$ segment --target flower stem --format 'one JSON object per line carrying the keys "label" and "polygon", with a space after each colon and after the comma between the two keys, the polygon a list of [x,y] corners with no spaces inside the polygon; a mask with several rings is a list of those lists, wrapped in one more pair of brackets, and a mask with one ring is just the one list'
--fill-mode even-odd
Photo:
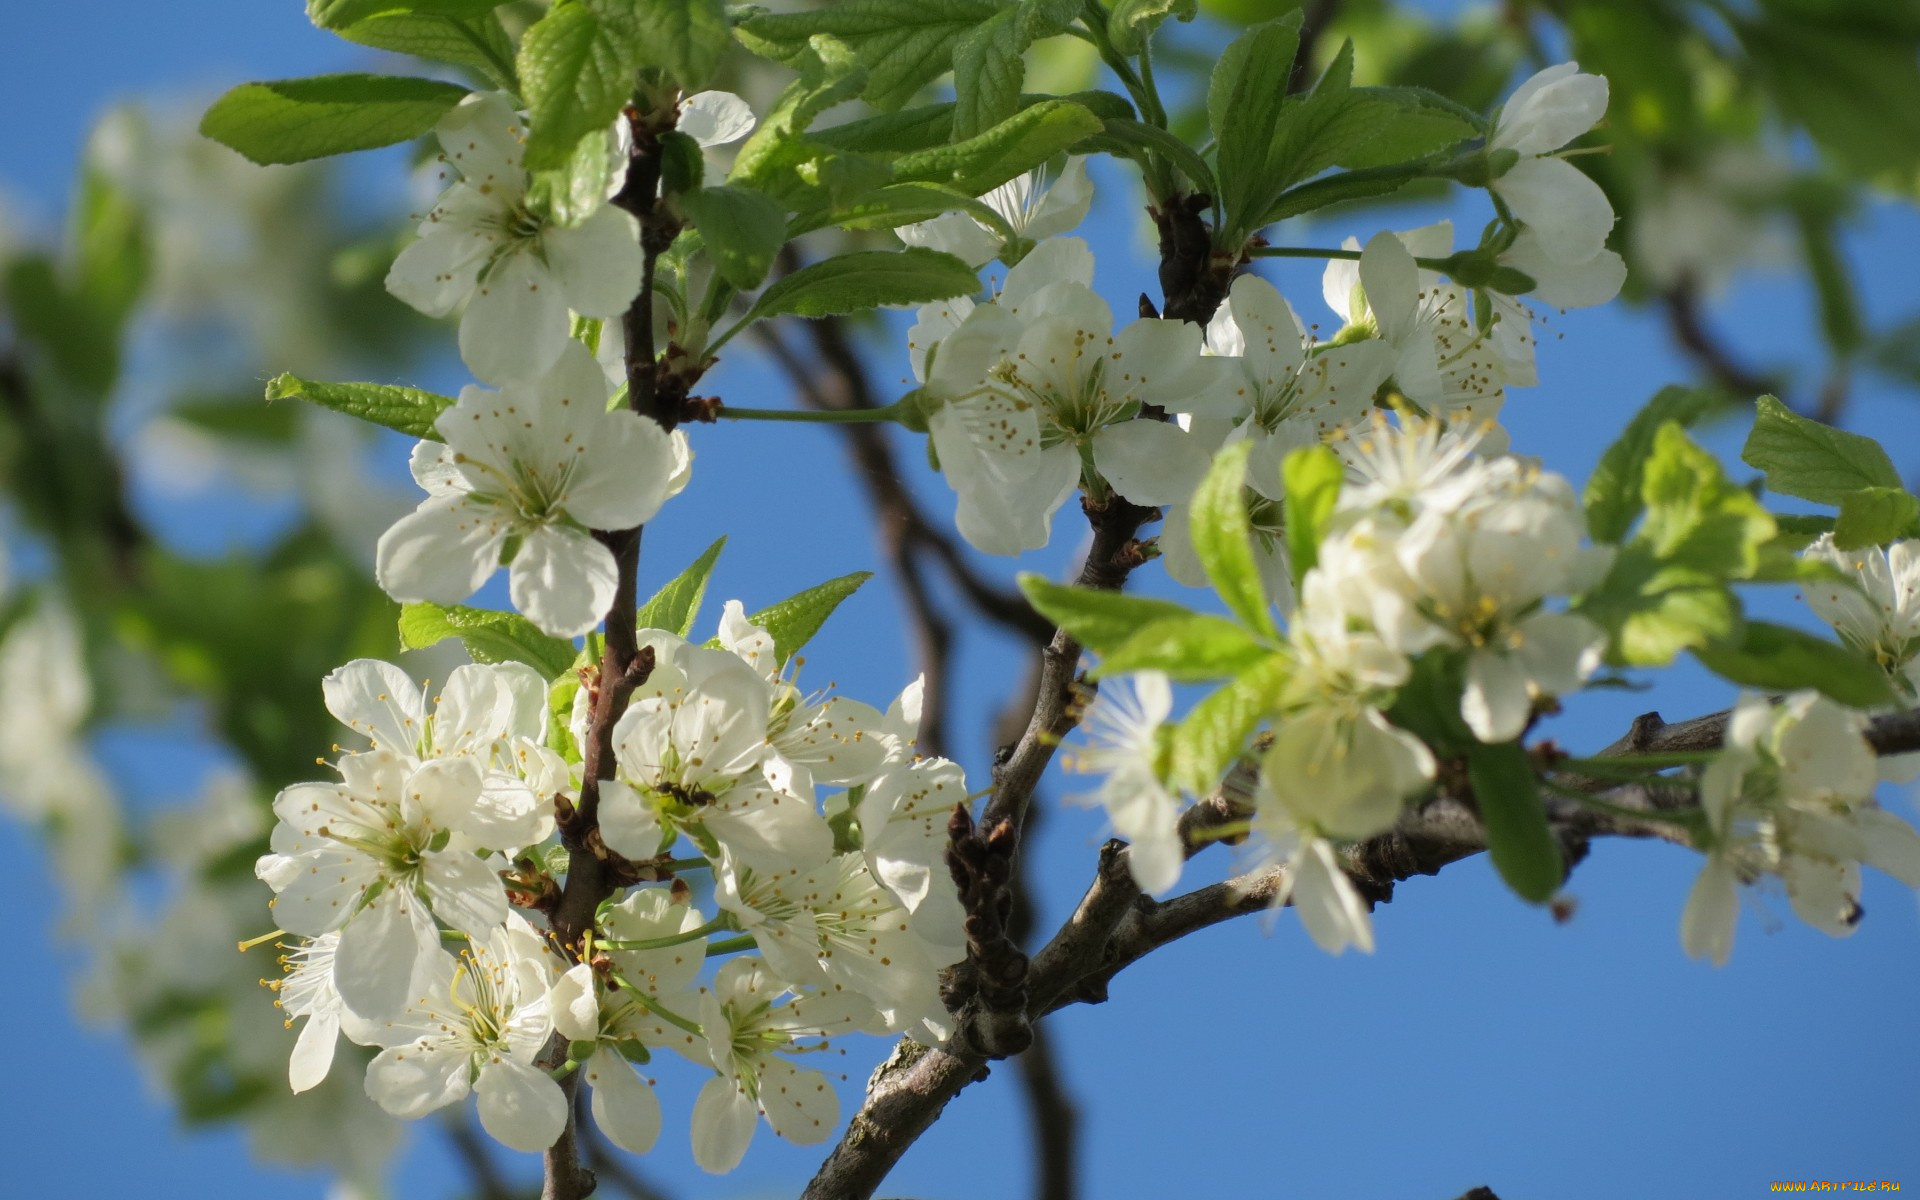
{"label": "flower stem", "polygon": [[898,421],[902,413],[902,406],[897,402],[883,407],[839,410],[764,409],[722,405],[715,414],[719,419],[840,424],[876,423]]}
{"label": "flower stem", "polygon": [[[1337,248],[1266,246],[1252,248],[1247,251],[1249,255],[1257,257],[1330,259],[1350,261],[1360,261],[1363,251]],[[1415,261],[1421,268],[1444,272],[1449,269],[1449,262],[1445,259],[1416,256]]]}
{"label": "flower stem", "polygon": [[706,951],[706,957],[714,957],[754,948],[757,944],[752,935],[741,935],[736,937],[710,943]]}
{"label": "flower stem", "polygon": [[595,945],[603,948],[615,950],[650,950],[667,948],[703,939],[716,932],[726,931],[733,926],[722,916],[696,929],[677,934],[657,938],[624,940],[596,940]]}

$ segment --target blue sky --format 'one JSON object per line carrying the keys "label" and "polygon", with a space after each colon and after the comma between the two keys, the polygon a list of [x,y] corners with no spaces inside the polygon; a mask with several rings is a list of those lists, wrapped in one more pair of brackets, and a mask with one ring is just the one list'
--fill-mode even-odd
{"label": "blue sky", "polygon": [[[1800,926],[1777,897],[1745,915],[1731,966],[1715,972],[1681,955],[1676,925],[1699,859],[1669,846],[1602,844],[1571,881],[1579,913],[1563,926],[1510,898],[1481,859],[1408,884],[1375,915],[1379,953],[1330,959],[1313,949],[1289,913],[1194,937],[1122,975],[1109,1004],[1053,1017],[1067,1079],[1084,1106],[1087,1196],[1257,1195],[1447,1200],[1482,1182],[1506,1197],[1748,1196],[1778,1178],[1918,1181],[1920,918],[1911,892],[1870,876],[1861,932],[1839,943]],[[45,867],[20,829],[0,823],[0,874],[14,882],[15,917],[0,927],[13,1011],[34,1023],[10,1060],[16,1098],[0,1131],[0,1153],[20,1194],[319,1197],[319,1177],[255,1166],[232,1131],[182,1134],[115,1034],[76,1025],[70,1005],[77,931],[58,933]],[[292,1],[106,2],[81,21],[61,5],[28,5],[8,18],[16,54],[0,78],[0,98],[17,117],[0,154],[0,188],[30,220],[56,217],[86,129],[109,104],[138,96],[197,102],[238,80],[368,67],[366,53],[312,30]],[[877,552],[831,434],[787,425],[699,427],[695,486],[647,532],[642,587],[662,582],[722,531],[733,537],[710,597],[741,596],[751,609],[832,575],[876,566]],[[1542,387],[1514,392],[1504,415],[1518,448],[1581,481],[1624,418],[1659,386],[1689,374],[1658,321],[1619,308],[1555,316],[1540,349]],[[1022,1195],[1027,1178],[1020,1095],[1004,1067],[962,1097],[900,1167],[882,1194],[932,1198]],[[666,1133],[642,1168],[684,1198],[792,1194],[821,1152],[780,1144],[763,1129],[742,1170],[723,1180],[698,1173],[685,1145],[697,1075],[663,1066]],[[883,578],[850,603],[810,652],[816,679],[881,702],[907,679],[892,590]],[[1754,360],[1817,361],[1809,299],[1790,279],[1748,279],[1712,312],[1729,343]],[[1920,259],[1920,220],[1894,205],[1875,208],[1847,242],[1872,326],[1886,327],[1920,307],[1909,266]],[[1731,694],[1696,671],[1679,670],[1652,693],[1582,696],[1554,732],[1574,748],[1598,747],[1648,707],[1675,719],[1725,705]],[[1055,775],[1035,863],[1045,924],[1063,917],[1085,882],[1102,831],[1096,814],[1056,804],[1075,785]],[[1088,235],[1103,251],[1097,284],[1121,313],[1153,278],[1128,186],[1108,171]],[[985,776],[986,720],[999,688],[1025,668],[1013,647],[987,636],[967,642],[956,740],[972,773]],[[1849,418],[1912,469],[1911,396],[1864,377]],[[142,748],[115,756],[125,785],[161,798],[189,794],[193,762]],[[404,1161],[397,1195],[448,1196],[442,1145],[425,1129]],[[778,381],[743,353],[711,379],[712,390],[748,405],[781,403]],[[1324,320],[1315,268],[1293,264],[1270,274],[1308,320]],[[900,448],[936,512],[950,512],[950,495],[908,439]],[[886,1047],[868,1040],[848,1044],[846,1102]],[[1059,574],[1075,550],[1069,509],[1054,547],[1020,565]],[[896,334],[873,348],[882,381],[907,373]],[[1371,224],[1287,234],[1312,245],[1373,232]],[[1754,606],[1772,619],[1804,620],[1785,590]],[[1730,425],[1705,438],[1732,465],[1743,431]],[[446,366],[416,381],[449,392],[464,381]],[[1479,196],[1454,209],[1469,230],[1486,218]],[[1439,214],[1411,210],[1383,219],[1404,228]],[[1190,879],[1206,883],[1224,867],[1202,859]]]}

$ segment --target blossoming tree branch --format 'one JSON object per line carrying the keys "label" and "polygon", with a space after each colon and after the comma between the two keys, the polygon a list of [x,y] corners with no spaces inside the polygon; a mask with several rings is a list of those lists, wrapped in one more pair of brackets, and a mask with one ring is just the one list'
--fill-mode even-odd
{"label": "blossoming tree branch", "polygon": [[[502,20],[491,0],[313,0],[315,23],[355,41],[436,57],[424,31],[459,33],[471,82],[371,73],[241,84],[206,111],[202,132],[260,163],[287,164],[426,138],[443,188],[383,277],[387,292],[432,319],[457,316],[461,394],[279,374],[266,390],[410,435],[418,506],[378,537],[377,585],[402,606],[396,650],[458,639],[473,660],[426,689],[392,663],[362,656],[300,681],[353,736],[274,800],[270,846],[254,865],[264,939],[283,947],[288,1089],[301,1093],[364,1060],[366,1096],[402,1119],[470,1104],[491,1139],[542,1156],[548,1198],[593,1193],[579,1119],[632,1155],[682,1137],[707,1171],[736,1169],[760,1132],[829,1149],[807,1197],[867,1198],[954,1096],[1136,960],[1222,920],[1288,907],[1320,950],[1379,952],[1369,914],[1402,880],[1485,851],[1518,904],[1554,906],[1594,837],[1658,838],[1698,852],[1699,880],[1674,922],[1680,951],[1719,964],[1733,954],[1743,891],[1774,880],[1802,921],[1839,938],[1855,929],[1863,868],[1920,888],[1920,833],[1874,800],[1877,783],[1920,775],[1920,506],[1880,446],[1761,395],[1741,458],[1765,483],[1754,490],[1688,432],[1725,403],[1703,389],[1668,388],[1630,419],[1582,492],[1506,435],[1502,407],[1532,400],[1540,314],[1612,302],[1629,280],[1610,198],[1579,161],[1608,144],[1609,81],[1569,61],[1532,72],[1483,111],[1416,87],[1360,86],[1350,42],[1304,78],[1300,10],[1239,31],[1204,78],[1203,123],[1173,121],[1153,63],[1196,11],[1178,0],[860,0],[779,15],[705,0],[559,0],[530,20]],[[894,424],[919,439],[952,493],[951,530],[987,556],[1085,542],[1071,583],[1021,575],[1018,598],[967,578],[1039,655],[1020,729],[982,779],[932,751],[926,682],[864,699],[814,689],[800,650],[865,576],[844,574],[798,594],[701,604],[726,531],[690,566],[642,552],[694,473],[744,469],[702,449],[702,425],[737,420]],[[883,402],[764,409],[713,394],[703,381],[724,354],[881,308],[912,308],[910,384]],[[1116,834],[1087,864],[1085,898],[1030,957],[1014,935],[1022,836],[1039,784],[1061,766]],[[1600,754],[1575,758],[1535,728],[1574,692],[1661,670],[1686,654],[1726,682],[1727,710],[1670,724],[1648,716]],[[1159,248],[1160,293],[1117,315],[1094,288],[1099,247],[1073,235],[1089,211],[1097,156],[1132,178]],[[1482,191],[1485,225],[1382,229],[1354,204],[1420,184]],[[1026,55],[1054,38],[1089,44],[1114,86],[1053,96],[1023,90]],[[1795,588],[1832,637],[1746,617],[1742,596],[1770,584]],[[842,1113],[824,1051],[865,1045],[879,1062],[858,1111]],[[711,83],[753,56],[785,81],[761,109]],[[1260,272],[1269,257],[1325,261],[1320,296],[1285,295]],[[658,1094],[642,1068],[657,1054],[682,1055],[707,1075],[695,1095]],[[1164,570],[1191,603],[1137,595],[1129,581]],[[511,610],[468,604],[502,570]],[[1347,234],[1289,245],[1290,217]],[[47,628],[44,654],[71,654],[72,630]],[[342,1036],[371,1054],[337,1063]],[[953,100],[923,95],[951,71]],[[944,513],[915,534],[939,545]]]}

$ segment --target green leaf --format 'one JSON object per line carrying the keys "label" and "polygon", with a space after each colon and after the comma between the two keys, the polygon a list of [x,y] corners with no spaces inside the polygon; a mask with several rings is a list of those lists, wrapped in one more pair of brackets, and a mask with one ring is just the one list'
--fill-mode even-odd
{"label": "green leaf", "polygon": [[1254,556],[1250,524],[1243,493],[1245,470],[1251,443],[1243,441],[1220,450],[1194,497],[1189,515],[1193,548],[1208,577],[1229,608],[1257,635],[1273,641],[1279,640]]}
{"label": "green leaf", "polygon": [[[1248,219],[1269,206],[1270,196],[1261,194],[1270,186],[1269,150],[1279,131],[1282,112],[1287,103],[1287,84],[1298,48],[1301,13],[1297,9],[1248,30],[1228,46],[1210,77],[1207,100],[1208,122],[1217,144],[1215,173],[1220,182],[1220,200],[1231,218]],[[1274,195],[1285,185],[1270,187]]]}
{"label": "green leaf", "polygon": [[726,541],[724,535],[713,543],[686,569],[656,592],[638,612],[637,627],[641,629],[662,629],[684,638],[689,636],[695,623],[709,578]]}
{"label": "green leaf", "polygon": [[1115,0],[1108,18],[1108,35],[1115,49],[1125,56],[1137,55],[1146,45],[1156,28],[1169,17],[1185,22],[1193,21],[1198,11],[1197,0]]}
{"label": "green leaf", "polygon": [[783,665],[810,640],[836,608],[873,575],[863,571],[840,577],[801,592],[749,616],[749,623],[765,628],[774,641],[779,662]]}
{"label": "green leaf", "polygon": [[796,210],[822,207],[834,200],[889,181],[887,166],[814,140],[805,133],[820,113],[858,95],[867,82],[867,72],[844,43],[820,34],[789,60],[801,77],[787,86],[737,154],[729,181],[773,196]]}
{"label": "green leaf", "polygon": [[1916,168],[1920,168],[1920,74],[1915,67],[1915,39],[1872,28],[1848,28],[1856,22],[1829,11],[1805,20],[1773,11],[1763,20],[1737,20],[1732,25],[1773,102],[1804,125],[1827,154],[1845,168],[1861,176],[1893,175],[1909,186]]}
{"label": "green leaf", "polygon": [[699,92],[712,77],[733,39],[722,0],[583,0],[604,23],[630,22],[629,36],[643,63],[660,67],[688,94]]}
{"label": "green leaf", "polygon": [[816,11],[789,14],[751,13],[736,27],[739,38],[752,52],[789,64],[804,54],[810,38],[824,33],[848,44],[868,73],[864,98],[881,110],[896,109],[913,97],[914,93],[952,67],[954,47],[973,30],[1002,11],[1001,0],[839,0]]}
{"label": "green leaf", "polygon": [[1883,449],[1872,439],[1849,433],[1797,415],[1773,396],[1759,397],[1755,424],[1741,452],[1742,461],[1765,472],[1769,490],[1827,504],[1839,504],[1848,494],[1872,487],[1901,488],[1901,478]]}
{"label": "green leaf", "polygon": [[390,4],[386,10],[345,25],[327,25],[323,19],[329,0],[308,0],[308,12],[316,24],[351,42],[388,51],[462,66],[481,74],[497,86],[517,93],[519,86],[513,67],[514,47],[498,17],[490,13],[466,17],[408,12]]}
{"label": "green leaf", "polygon": [[524,617],[516,613],[428,603],[410,603],[403,606],[398,626],[402,648],[415,649],[431,646],[450,637],[459,637],[475,662],[491,664],[509,662],[525,663],[550,680],[570,670],[578,653],[571,642],[544,634]]}
{"label": "green leaf", "polygon": [[1291,670],[1291,659],[1285,654],[1269,654],[1246,667],[1240,675],[1199,701],[1174,728],[1169,744],[1169,769],[1175,784],[1202,796],[1215,786],[1228,766],[1239,756],[1254,728],[1276,708]]}
{"label": "green leaf", "polygon": [[1195,615],[1188,608],[1171,601],[1057,584],[1033,573],[1021,573],[1016,582],[1036,611],[1090,650],[1104,654],[1118,648],[1143,626],[1159,621],[1176,620]]}
{"label": "green leaf", "polygon": [[1065,100],[1049,100],[1028,107],[978,135],[951,145],[902,155],[891,164],[896,180],[939,183],[975,197],[1028,171],[1072,145],[1103,130],[1105,124],[1087,108]]}
{"label": "green leaf", "polygon": [[955,103],[947,101],[873,115],[815,131],[813,136],[822,143],[837,148],[870,153],[895,154],[943,146],[951,141]]}
{"label": "green leaf", "polygon": [[1317,562],[1317,551],[1345,478],[1345,468],[1337,454],[1323,444],[1291,450],[1283,461],[1285,529],[1291,571],[1294,581],[1302,581]]}
{"label": "green leaf", "polygon": [[903,183],[890,185],[866,192],[847,202],[796,218],[786,226],[786,236],[790,239],[802,233],[830,226],[858,229],[888,229],[933,218],[948,212],[964,212],[1005,237],[1012,233],[1005,218],[984,203],[953,189],[927,183]]}
{"label": "green leaf", "polygon": [[424,135],[468,93],[466,88],[432,79],[361,74],[342,74],[299,79],[241,84],[218,99],[201,120],[200,132],[260,164],[284,164],[394,144]]}
{"label": "green leaf", "polygon": [[1605,452],[1587,484],[1583,497],[1589,533],[1596,542],[1615,543],[1623,541],[1644,508],[1642,491],[1646,461],[1652,453],[1656,432],[1670,421],[1687,428],[1718,405],[1721,397],[1709,390],[1676,385],[1661,389],[1635,417],[1617,440]]}
{"label": "green leaf", "polygon": [[980,288],[976,274],[965,262],[949,254],[916,247],[897,252],[865,251],[838,256],[802,268],[775,281],[756,301],[747,319],[760,319],[777,315],[795,315],[816,318],[859,311],[894,304],[918,304],[972,293]]}
{"label": "green leaf", "polygon": [[1791,550],[1803,549],[1816,540],[1823,533],[1832,532],[1837,521],[1833,517],[1785,514],[1775,514],[1774,518],[1778,529],[1775,539],[1769,544]]}
{"label": "green leaf", "polygon": [[1872,708],[1898,701],[1882,668],[1849,648],[1796,629],[1764,622],[1748,621],[1737,640],[1710,643],[1694,649],[1695,656],[1710,669],[1735,684],[1773,691],[1813,688],[1839,702],[1857,708]]}
{"label": "green leaf", "polygon": [[1024,79],[1024,53],[1030,43],[1020,5],[1000,11],[957,41],[953,51],[956,98],[953,134],[960,139],[972,138],[1013,114]]}
{"label": "green leaf", "polygon": [[1834,527],[1834,545],[1841,550],[1852,550],[1881,545],[1920,533],[1920,499],[1902,489],[1873,487],[1848,495],[1841,500],[1838,518]]}
{"label": "green leaf", "polygon": [[590,7],[577,3],[557,6],[527,29],[521,43],[517,63],[532,121],[524,159],[530,171],[565,166],[580,138],[609,126],[632,96],[643,55],[628,28],[600,20]]}
{"label": "green leaf", "polygon": [[1476,745],[1467,750],[1469,780],[1487,833],[1490,855],[1498,872],[1516,894],[1533,903],[1546,903],[1561,886],[1565,871],[1560,849],[1547,821],[1532,763],[1518,741],[1493,745]]}
{"label": "green leaf", "polygon": [[1727,480],[1715,457],[1692,442],[1677,422],[1667,422],[1654,433],[1653,452],[1645,465],[1642,490],[1647,515],[1638,536],[1662,562],[1719,580],[1750,577],[1757,562],[1758,547],[1772,537],[1776,529],[1772,518],[1751,494]]}
{"label": "green leaf", "polygon": [[331,383],[307,380],[290,374],[282,374],[269,381],[266,390],[266,400],[298,399],[360,418],[418,438],[436,441],[443,440],[434,426],[435,418],[455,403],[453,398],[413,388],[363,383]]}
{"label": "green leaf", "polygon": [[311,20],[320,28],[338,30],[377,15],[393,13],[409,13],[439,16],[468,17],[487,16],[505,0],[309,0],[308,11]]}
{"label": "green leaf", "polygon": [[1258,658],[1271,654],[1238,623],[1214,615],[1191,613],[1152,621],[1140,626],[1118,646],[1103,655],[1095,675],[1101,677],[1151,670],[1163,672],[1175,680],[1186,682],[1209,680],[1236,675]]}
{"label": "green leaf", "polygon": [[1609,660],[1616,665],[1663,666],[1681,651],[1737,637],[1742,624],[1741,607],[1726,583],[1697,571],[1667,569],[1646,545],[1636,542],[1621,548],[1607,577],[1583,599],[1575,611],[1607,629],[1610,637]]}
{"label": "green leaf", "polygon": [[745,292],[759,286],[786,238],[786,211],[780,204],[759,193],[743,188],[723,185],[681,194],[677,201],[699,231],[719,273],[735,287]]}

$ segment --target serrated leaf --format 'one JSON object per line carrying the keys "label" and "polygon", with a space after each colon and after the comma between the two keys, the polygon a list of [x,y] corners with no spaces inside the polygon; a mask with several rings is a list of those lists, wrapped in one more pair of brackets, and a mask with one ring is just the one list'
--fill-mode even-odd
{"label": "serrated leaf", "polygon": [[1604,453],[1587,484],[1583,498],[1589,533],[1596,542],[1617,543],[1624,540],[1645,506],[1642,492],[1646,462],[1652,452],[1656,432],[1670,421],[1688,428],[1718,404],[1720,397],[1708,390],[1674,385],[1662,389],[1637,413],[1617,440]]}
{"label": "serrated leaf", "polygon": [[1230,610],[1257,635],[1277,642],[1278,636],[1253,551],[1250,523],[1243,494],[1244,479],[1251,442],[1241,441],[1220,450],[1194,497],[1189,514],[1193,548],[1206,574]]}
{"label": "serrated leaf", "polygon": [[822,143],[838,148],[873,153],[896,154],[942,146],[952,141],[954,102],[946,101],[861,118],[815,131],[813,136]]}
{"label": "serrated leaf", "polygon": [[1678,423],[1669,421],[1656,430],[1651,454],[1644,469],[1641,494],[1647,512],[1637,540],[1647,543],[1663,564],[1692,571],[1714,579],[1741,579],[1753,573],[1759,546],[1774,535],[1774,520],[1751,494],[1728,481],[1713,455],[1692,442]]}
{"label": "serrated leaf", "polygon": [[487,663],[520,662],[533,668],[550,680],[568,671],[576,659],[576,650],[571,642],[545,635],[524,617],[516,613],[428,603],[410,603],[403,606],[398,626],[402,648],[415,649],[431,646],[450,637],[458,637],[476,662]]}
{"label": "serrated leaf", "polygon": [[630,26],[628,34],[643,63],[662,68],[688,95],[699,91],[711,79],[733,38],[721,0],[582,0],[604,22],[627,22]]}
{"label": "serrated leaf", "polygon": [[756,301],[747,319],[760,319],[781,314],[815,318],[848,313],[889,305],[916,304],[970,294],[980,287],[975,271],[954,255],[913,246],[900,252],[865,251],[842,255],[803,267],[775,281]]}
{"label": "serrated leaf", "polygon": [[1024,78],[1024,53],[1029,44],[1020,7],[1007,7],[967,33],[953,47],[953,66],[955,74],[956,106],[954,112],[954,135],[962,140],[978,135],[1013,113]]}
{"label": "serrated leaf", "polygon": [[722,185],[685,193],[677,201],[699,231],[718,272],[735,287],[745,292],[759,286],[770,268],[774,258],[786,240],[786,211],[780,204],[762,194],[744,188]]}
{"label": "serrated leaf", "polygon": [[814,140],[806,134],[813,121],[827,109],[860,94],[868,75],[847,45],[821,34],[788,60],[801,76],[784,90],[736,155],[729,181],[774,197],[795,210],[821,207],[864,186],[879,186],[889,179],[886,165]]}
{"label": "serrated leaf", "polygon": [[1742,461],[1765,472],[1769,490],[1827,504],[1838,504],[1849,494],[1870,487],[1901,488],[1901,478],[1883,449],[1871,439],[1842,431],[1795,414],[1772,395],[1759,398],[1754,426],[1741,452]]}
{"label": "serrated leaf", "polygon": [[691,633],[712,571],[727,540],[723,535],[713,543],[686,569],[656,592],[638,612],[637,627],[643,629],[662,629],[684,638]]}
{"label": "serrated leaf", "polygon": [[266,400],[298,399],[353,416],[419,438],[437,441],[443,440],[434,426],[435,418],[455,403],[453,398],[413,388],[365,383],[331,383],[307,380],[287,373],[270,380],[266,389]]}
{"label": "serrated leaf", "polygon": [[861,571],[837,578],[801,592],[749,616],[749,623],[765,628],[774,641],[779,662],[783,665],[814,636],[834,610],[872,576],[872,572]]}
{"label": "serrated leaf", "polygon": [[315,23],[348,41],[365,46],[461,66],[476,71],[500,87],[517,93],[519,85],[512,66],[515,48],[495,14],[462,17],[392,10],[381,12],[345,25],[325,26],[317,12],[325,7],[327,0],[308,0],[308,11]]}
{"label": "serrated leaf", "polygon": [[399,143],[425,134],[469,92],[466,88],[436,80],[364,74],[342,74],[299,79],[249,83],[231,89],[211,106],[200,122],[200,132],[260,164],[285,164]]}
{"label": "serrated leaf", "polygon": [[529,107],[531,131],[526,144],[525,163],[531,171],[565,166],[581,138],[609,126],[632,95],[642,56],[630,29],[600,19],[582,3],[557,6],[525,31],[516,62]]}
{"label": "serrated leaf", "polygon": [[1182,22],[1192,22],[1198,11],[1197,0],[1115,0],[1108,18],[1108,33],[1114,48],[1124,55],[1138,54],[1161,23],[1171,17]]}
{"label": "serrated leaf", "polygon": [[1285,507],[1285,532],[1292,578],[1301,582],[1317,563],[1317,551],[1345,478],[1345,468],[1338,455],[1325,445],[1315,445],[1290,451],[1282,463]]}
{"label": "serrated leaf", "polygon": [[979,195],[1030,170],[1083,139],[1103,131],[1102,120],[1082,105],[1063,100],[1048,100],[1026,108],[975,137],[954,144],[903,155],[892,162],[893,175],[897,180],[937,183],[971,195]]}
{"label": "serrated leaf", "polygon": [[1242,626],[1230,620],[1207,614],[1190,613],[1151,621],[1137,627],[1123,642],[1104,654],[1094,675],[1101,677],[1149,670],[1162,672],[1179,682],[1195,682],[1233,676],[1270,651],[1260,645]]}
{"label": "serrated leaf", "polygon": [[1503,879],[1516,894],[1533,903],[1546,903],[1560,887],[1565,871],[1563,858],[1546,816],[1533,766],[1524,748],[1517,741],[1495,745],[1475,745],[1467,751],[1469,780],[1487,833],[1490,857]]}
{"label": "serrated leaf", "polygon": [[1194,615],[1191,610],[1173,601],[1057,584],[1031,573],[1021,573],[1016,582],[1036,611],[1090,650],[1103,654],[1119,647],[1137,630],[1154,621],[1178,619]]}
{"label": "serrated leaf", "polygon": [[846,43],[869,73],[864,97],[879,110],[896,109],[952,66],[954,46],[972,30],[1001,11],[1001,0],[839,0],[816,11],[784,14],[751,13],[736,28],[740,40],[753,52],[792,65],[814,35],[827,34]]}
{"label": "serrated leaf", "polygon": [[1903,538],[1914,536],[1920,521],[1920,499],[1900,488],[1871,487],[1848,495],[1841,500],[1837,521],[1834,526],[1834,545],[1842,551],[1881,545]]}
{"label": "serrated leaf", "polygon": [[1000,231],[1004,237],[1012,232],[1004,217],[982,202],[953,189],[926,183],[900,183],[872,190],[836,206],[796,218],[786,226],[786,236],[790,239],[802,233],[829,226],[857,229],[893,228],[930,219],[949,212],[965,212],[984,225]]}
{"label": "serrated leaf", "polygon": [[1160,154],[1185,175],[1196,192],[1214,194],[1218,187],[1211,168],[1203,157],[1181,138],[1165,129],[1129,118],[1106,118],[1101,133],[1091,140],[1094,146],[1105,151],[1138,158],[1141,151],[1151,151]]}
{"label": "serrated leaf", "polygon": [[1173,782],[1191,792],[1203,795],[1218,783],[1223,773],[1244,748],[1250,734],[1276,706],[1291,669],[1291,660],[1283,654],[1270,654],[1247,667],[1237,677],[1199,701],[1174,728],[1169,744],[1169,767]]}
{"label": "serrated leaf", "polygon": [[1232,219],[1247,229],[1257,210],[1264,211],[1285,185],[1270,183],[1269,155],[1287,104],[1287,84],[1298,48],[1301,13],[1298,9],[1248,30],[1228,46],[1210,77],[1207,100],[1208,122],[1216,141],[1215,173],[1220,185],[1219,199]]}
{"label": "serrated leaf", "polygon": [[1822,534],[1834,531],[1836,518],[1810,515],[1774,514],[1777,530],[1776,536],[1763,550],[1774,547],[1790,550],[1800,550],[1811,544]]}
{"label": "serrated leaf", "polygon": [[1725,583],[1696,571],[1665,569],[1645,544],[1631,543],[1621,549],[1607,577],[1584,598],[1575,610],[1608,631],[1610,640],[1609,661],[1616,665],[1653,666],[1669,663],[1680,651],[1737,637],[1742,623],[1740,604]]}
{"label": "serrated leaf", "polygon": [[1866,710],[1898,701],[1882,668],[1847,647],[1789,627],[1748,620],[1736,641],[1718,642],[1695,648],[1693,653],[1709,669],[1736,684],[1772,691],[1813,688],[1841,703]]}

